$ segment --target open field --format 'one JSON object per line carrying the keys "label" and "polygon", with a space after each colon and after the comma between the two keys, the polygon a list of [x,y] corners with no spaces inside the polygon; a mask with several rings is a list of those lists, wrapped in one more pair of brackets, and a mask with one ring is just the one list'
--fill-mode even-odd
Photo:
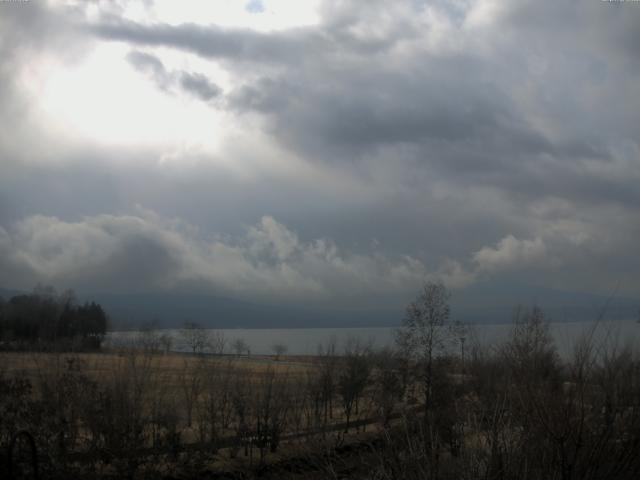
{"label": "open field", "polygon": [[[89,353],[0,352],[0,447],[6,450],[21,429],[33,437],[38,453],[38,467],[52,478],[202,478],[318,478],[433,479],[519,478],[523,480],[600,478],[631,479],[640,474],[640,364],[637,353],[618,344],[595,345],[586,339],[567,362],[559,357],[547,326],[533,315],[515,327],[509,340],[489,351],[468,344],[466,360],[436,354],[432,359],[404,356],[401,351],[377,351],[355,344],[338,355],[333,348],[315,357],[282,357],[160,353],[138,349]],[[28,444],[23,442],[13,452],[24,468],[28,468]]]}
{"label": "open field", "polygon": [[[364,417],[373,413],[361,403],[360,410],[349,417],[351,428],[336,396],[335,379],[331,379],[331,391],[322,392],[316,388],[316,399],[311,403],[306,391],[322,378],[323,359],[315,357],[282,357],[278,360],[268,356],[163,354],[131,350],[118,352],[76,353],[0,352],[0,376],[16,403],[6,405],[5,410],[10,411],[18,404],[33,405],[36,411],[44,409],[48,418],[45,424],[29,425],[30,419],[14,418],[14,432],[21,426],[37,437],[43,437],[40,442],[49,453],[58,447],[51,444],[51,437],[65,438],[68,444],[65,448],[67,458],[81,464],[105,462],[104,455],[110,458],[100,471],[105,475],[114,470],[114,464],[135,455],[144,464],[150,456],[161,457],[168,451],[192,457],[202,453],[217,454],[217,468],[230,464],[232,469],[253,464],[259,457],[260,463],[282,461],[282,455],[297,454],[294,445],[309,444],[309,439],[319,434],[325,439],[337,430],[342,443],[346,429],[351,437],[365,425],[374,421]],[[332,375],[336,373],[340,359],[331,357]]]}
{"label": "open field", "polygon": [[206,368],[224,368],[229,365],[258,375],[269,370],[290,375],[302,375],[314,368],[316,357],[294,356],[276,360],[271,356],[238,356],[234,355],[212,356],[194,355],[175,353],[156,355],[147,355],[131,352],[104,351],[91,353],[52,353],[30,352],[0,352],[0,370],[8,375],[22,375],[34,379],[43,374],[51,374],[65,368],[69,362],[78,362],[89,377],[97,378],[120,371],[134,359],[137,363],[143,358],[146,367],[154,374],[162,373],[175,382],[194,361],[201,363]]}

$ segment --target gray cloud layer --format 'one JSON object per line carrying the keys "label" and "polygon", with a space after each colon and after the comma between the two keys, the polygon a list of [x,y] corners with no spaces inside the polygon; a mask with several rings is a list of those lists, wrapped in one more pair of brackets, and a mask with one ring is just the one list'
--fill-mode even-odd
{"label": "gray cloud layer", "polygon": [[[137,24],[115,19],[93,27],[99,37],[127,41],[135,44],[168,46],[224,61],[237,72],[241,85],[229,95],[229,106],[240,112],[257,112],[269,119],[268,131],[285,146],[312,160],[349,162],[373,156],[382,148],[388,160],[402,165],[402,155],[446,177],[454,176],[456,183],[487,185],[536,196],[550,194],[589,200],[594,192],[597,203],[611,191],[624,193],[619,199],[609,195],[608,201],[638,202],[637,191],[615,174],[637,154],[634,124],[638,88],[629,76],[637,69],[637,56],[630,47],[638,33],[636,12],[600,5],[575,6],[563,1],[552,8],[538,2],[516,2],[497,6],[499,11],[488,26],[475,19],[479,5],[490,2],[471,2],[467,11],[410,2],[394,8],[376,4],[365,12],[354,4],[326,2],[323,26],[270,34],[192,25]],[[438,22],[447,25],[442,39],[433,31],[442,27]],[[436,13],[444,19],[431,20]],[[561,16],[563,29],[555,18]],[[242,75],[249,68],[253,75]]]}
{"label": "gray cloud layer", "polygon": [[307,242],[301,241],[297,234],[267,215],[237,238],[216,237],[204,239],[197,236],[197,229],[178,220],[160,217],[153,212],[142,211],[137,215],[102,215],[85,218],[77,222],[65,222],[54,217],[32,216],[17,223],[8,231],[0,228],[1,282],[24,286],[43,280],[57,284],[78,284],[89,290],[132,292],[150,288],[165,291],[213,291],[221,294],[269,300],[292,299],[343,301],[373,293],[391,298],[426,278],[443,275],[453,286],[467,284],[470,276],[454,265],[444,265],[439,272],[429,273],[420,260],[407,256],[393,259],[377,251],[346,254],[330,239],[318,239]]}
{"label": "gray cloud layer", "polygon": [[[2,17],[1,97],[15,120],[0,136],[5,178],[0,180],[0,236],[4,259],[2,283],[32,282],[39,277],[106,290],[118,287],[143,290],[189,288],[282,298],[364,297],[386,291],[412,291],[420,279],[440,275],[458,287],[474,282],[523,282],[602,292],[621,282],[621,292],[640,296],[636,239],[640,233],[640,149],[638,138],[640,103],[640,10],[629,2],[494,2],[481,0],[458,2],[362,2],[323,1],[320,25],[269,33],[194,24],[138,23],[109,14],[92,23],[83,21],[77,11],[30,7]],[[151,148],[124,149],[71,144],[48,152],[55,162],[33,163],[28,160],[41,155],[24,136],[31,100],[15,95],[13,70],[27,57],[66,50],[59,45],[77,44],[80,37],[86,45],[106,41],[124,42],[130,49],[126,60],[164,92],[186,93],[246,124],[246,137],[224,141],[220,156],[242,171],[219,167],[214,158],[189,151],[170,152],[181,160],[173,167],[157,161],[168,153]],[[166,69],[160,47],[214,62],[229,72],[233,87],[224,91],[200,72]],[[136,203],[159,213],[148,217],[135,212]],[[281,157],[293,159],[279,170],[268,162]],[[165,219],[179,218],[190,226],[187,233]],[[21,44],[24,27],[34,32]],[[110,160],[135,159],[125,165]]]}

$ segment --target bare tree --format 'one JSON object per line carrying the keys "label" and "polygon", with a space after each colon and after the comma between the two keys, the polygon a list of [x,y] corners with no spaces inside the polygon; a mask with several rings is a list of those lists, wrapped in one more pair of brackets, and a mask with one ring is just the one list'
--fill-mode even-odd
{"label": "bare tree", "polygon": [[239,356],[247,352],[249,348],[247,343],[246,343],[244,339],[240,338],[236,338],[232,343],[232,347],[236,354],[237,355]]}
{"label": "bare tree", "polygon": [[144,351],[150,353],[155,353],[159,351],[161,343],[160,340],[160,336],[156,328],[158,323],[155,321],[147,322],[140,327],[137,337],[135,341],[136,345]]}
{"label": "bare tree", "polygon": [[221,355],[223,354],[227,344],[227,340],[223,332],[219,331],[216,331],[209,334],[209,345],[213,353],[217,355]]}
{"label": "bare tree", "polygon": [[159,342],[161,346],[162,350],[164,354],[168,354],[171,350],[173,343],[173,338],[169,333],[165,332],[159,336]]}
{"label": "bare tree", "polygon": [[284,373],[277,374],[273,369],[269,368],[261,377],[261,382],[252,389],[252,410],[254,414],[252,431],[255,433],[256,445],[259,449],[261,461],[264,457],[268,446],[273,453],[278,449],[281,436],[286,425],[287,415],[291,406],[288,376]]}
{"label": "bare tree", "polygon": [[209,332],[199,324],[194,322],[186,322],[180,332],[180,336],[185,345],[190,349],[193,354],[202,354],[210,345]]}
{"label": "bare tree", "polygon": [[331,338],[326,345],[319,345],[318,350],[318,355],[320,366],[318,379],[320,386],[321,398],[324,412],[323,419],[323,425],[326,426],[329,418],[333,418],[333,399],[336,391],[338,359],[336,352],[336,342],[335,338]]}
{"label": "bare tree", "polygon": [[422,386],[424,401],[424,413],[421,435],[428,441],[425,445],[429,451],[431,477],[437,477],[437,472],[439,468],[439,444],[436,409],[436,399],[434,395],[435,374],[434,367],[435,361],[445,350],[445,345],[455,337],[451,330],[449,301],[450,295],[444,284],[437,282],[426,282],[417,298],[408,305],[403,323],[403,328],[397,331],[396,341],[401,350],[408,358],[416,361],[419,366],[419,382]]}
{"label": "bare tree", "polygon": [[338,390],[342,399],[343,408],[346,419],[345,434],[349,430],[351,418],[355,408],[356,416],[358,413],[358,402],[368,384],[371,371],[370,350],[361,346],[357,341],[350,341],[345,349],[344,362],[344,366],[340,373],[338,380]]}
{"label": "bare tree", "polygon": [[191,428],[193,419],[193,412],[203,388],[204,368],[204,358],[196,359],[186,356],[183,359],[183,368],[179,378],[184,400],[184,404],[187,418],[187,426]]}
{"label": "bare tree", "polygon": [[452,339],[449,301],[450,295],[443,283],[435,282],[428,282],[423,285],[422,290],[416,299],[408,305],[403,323],[403,328],[396,332],[396,341],[401,350],[409,357],[417,360],[422,366],[422,381],[425,399],[425,409],[428,410],[431,401],[432,391],[434,358],[444,351],[446,343]]}
{"label": "bare tree", "polygon": [[282,343],[276,343],[271,346],[271,350],[274,352],[276,360],[280,360],[281,356],[285,355],[288,350],[288,346]]}
{"label": "bare tree", "polygon": [[385,349],[375,353],[373,360],[375,368],[374,383],[374,387],[372,399],[382,419],[383,426],[388,427],[396,404],[403,398],[403,389],[401,377],[401,366],[398,356],[391,349]]}
{"label": "bare tree", "polygon": [[230,449],[230,455],[233,459],[237,454],[238,450],[243,445],[245,449],[245,456],[249,455],[252,448],[251,438],[253,434],[251,427],[251,420],[253,415],[251,397],[251,386],[249,380],[249,376],[247,371],[238,369],[234,377],[231,389],[231,398],[233,414],[233,428],[235,431],[236,444]]}
{"label": "bare tree", "polygon": [[309,429],[320,426],[322,422],[323,415],[322,415],[324,392],[322,377],[322,373],[318,370],[313,369],[306,372],[304,390],[306,401],[302,405],[304,411],[306,422],[306,428]]}
{"label": "bare tree", "polygon": [[213,443],[213,450],[217,450],[217,442],[224,432],[229,427],[233,411],[232,394],[233,380],[237,373],[230,360],[226,362],[214,362],[209,365],[203,376],[202,401],[198,403],[200,441]]}

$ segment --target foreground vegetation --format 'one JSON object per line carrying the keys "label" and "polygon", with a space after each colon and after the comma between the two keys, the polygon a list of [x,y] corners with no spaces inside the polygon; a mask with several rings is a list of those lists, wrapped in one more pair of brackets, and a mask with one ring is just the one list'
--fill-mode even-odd
{"label": "foreground vegetation", "polygon": [[[449,327],[447,292],[439,285],[426,285],[418,299],[411,305],[395,351],[376,351],[353,340],[338,352],[335,344],[321,346],[316,357],[248,357],[239,350],[236,355],[166,354],[142,338],[138,345],[115,352],[89,353],[1,353],[0,392],[0,449],[12,452],[13,474],[34,469],[28,437],[34,436],[40,476],[55,478],[202,478],[255,478],[488,479],[632,479],[640,475],[640,363],[635,353],[610,339],[597,343],[592,331],[576,343],[572,359],[559,358],[540,309],[518,312],[510,339],[490,349],[480,348],[470,332]],[[0,478],[8,477],[7,465],[0,465]]]}

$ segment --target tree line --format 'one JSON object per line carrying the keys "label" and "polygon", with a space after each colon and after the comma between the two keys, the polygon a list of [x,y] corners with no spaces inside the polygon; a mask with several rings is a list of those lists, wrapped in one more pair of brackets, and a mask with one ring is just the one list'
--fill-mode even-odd
{"label": "tree line", "polygon": [[52,287],[37,287],[32,293],[16,295],[5,301],[0,297],[0,343],[6,349],[54,346],[61,348],[75,348],[92,349],[99,348],[107,329],[108,318],[103,308],[98,303],[92,302],[78,303],[74,293],[68,290],[59,294]]}

